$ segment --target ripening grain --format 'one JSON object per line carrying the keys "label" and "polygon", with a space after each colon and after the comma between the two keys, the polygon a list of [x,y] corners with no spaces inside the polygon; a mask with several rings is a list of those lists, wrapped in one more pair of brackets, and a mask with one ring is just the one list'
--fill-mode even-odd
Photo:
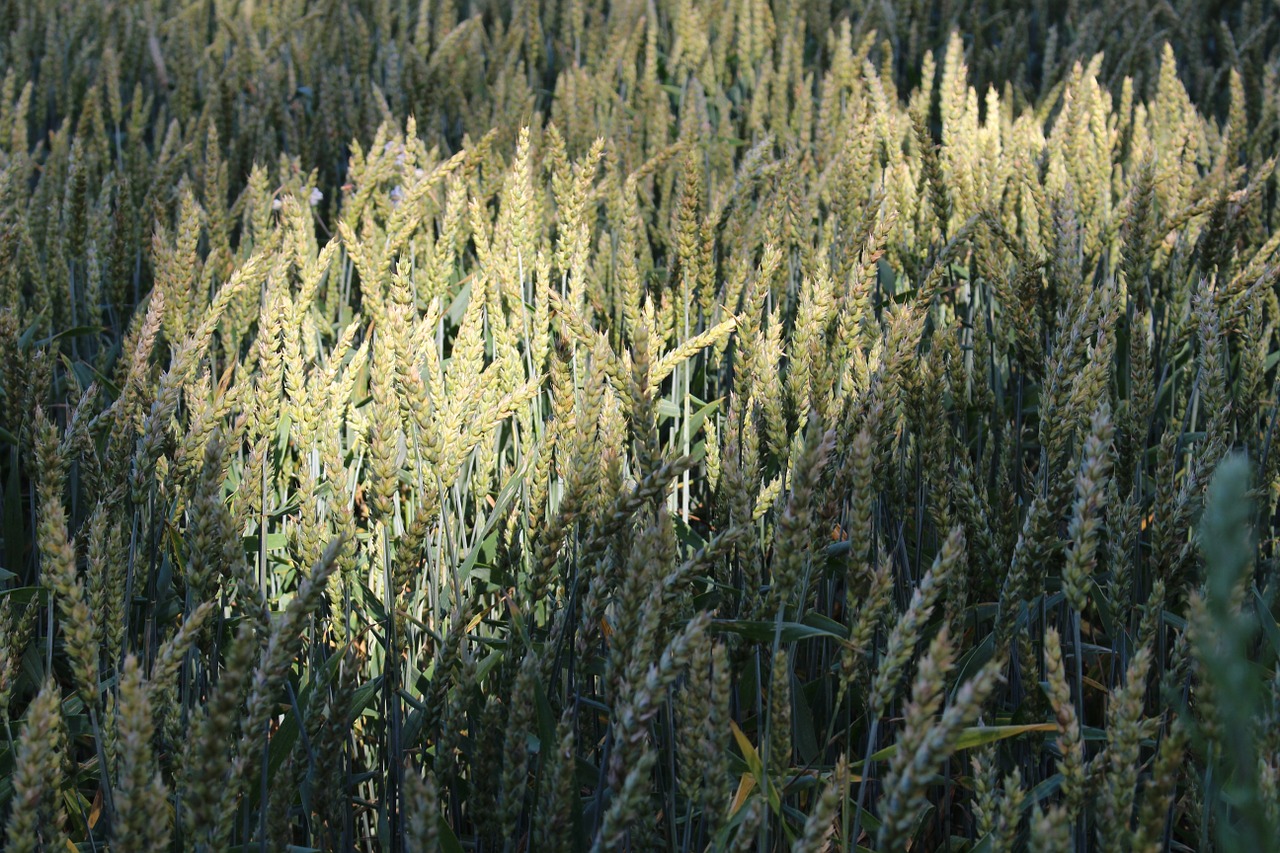
{"label": "ripening grain", "polygon": [[0,832],[11,850],[766,851],[1264,850],[1280,835],[1280,690],[1275,531],[1280,490],[1280,236],[1275,168],[1280,138],[1280,24],[1265,0],[1115,4],[572,0],[166,0],[0,3],[0,538]]}

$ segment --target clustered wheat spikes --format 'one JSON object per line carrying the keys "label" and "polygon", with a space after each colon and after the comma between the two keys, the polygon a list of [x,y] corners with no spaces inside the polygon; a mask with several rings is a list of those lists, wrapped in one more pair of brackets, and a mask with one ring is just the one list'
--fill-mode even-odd
{"label": "clustered wheat spikes", "polygon": [[600,0],[154,0],[90,3],[0,0],[0,489],[0,818],[5,848],[17,850],[1045,850],[1265,849],[1280,833],[1280,690],[1276,539],[1280,494],[1280,204],[1280,25],[1268,0],[1097,3]]}

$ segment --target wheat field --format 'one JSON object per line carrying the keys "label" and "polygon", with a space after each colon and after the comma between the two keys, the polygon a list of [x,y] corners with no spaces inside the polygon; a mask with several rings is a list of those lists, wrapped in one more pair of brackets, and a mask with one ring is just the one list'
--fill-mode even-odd
{"label": "wheat field", "polygon": [[5,851],[935,851],[1264,851],[1280,839],[1280,642],[1276,537],[1280,496],[1280,7],[1274,1],[818,0],[0,0],[0,685],[0,823]]}

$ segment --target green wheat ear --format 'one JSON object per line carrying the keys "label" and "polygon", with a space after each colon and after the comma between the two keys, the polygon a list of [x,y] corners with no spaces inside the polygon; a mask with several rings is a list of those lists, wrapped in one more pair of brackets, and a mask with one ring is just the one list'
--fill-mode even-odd
{"label": "green wheat ear", "polygon": [[1248,649],[1260,629],[1255,611],[1242,600],[1250,588],[1255,551],[1253,528],[1256,518],[1250,485],[1251,467],[1245,457],[1239,454],[1226,457],[1210,480],[1197,540],[1205,561],[1203,622],[1196,633],[1196,654],[1203,667],[1203,676],[1219,699],[1215,704],[1220,721],[1218,738],[1206,745],[1222,777],[1224,800],[1218,801],[1218,842],[1227,845],[1274,837],[1273,815],[1267,805],[1256,756],[1258,713],[1263,701],[1262,687],[1251,671]]}

